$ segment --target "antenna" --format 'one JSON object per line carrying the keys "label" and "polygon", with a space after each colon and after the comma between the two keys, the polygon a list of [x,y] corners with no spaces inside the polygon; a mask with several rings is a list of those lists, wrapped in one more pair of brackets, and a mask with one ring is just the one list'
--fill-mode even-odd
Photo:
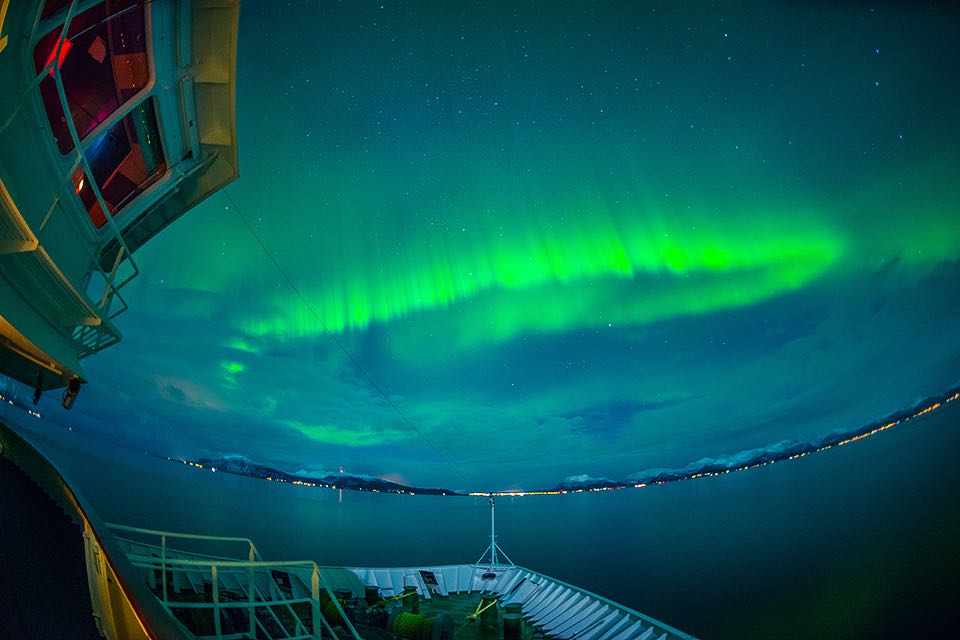
{"label": "antenna", "polygon": [[[508,565],[513,566],[514,564],[496,541],[495,518],[495,499],[492,495],[489,497],[490,515],[490,544],[475,564],[477,565],[488,564],[492,568],[500,565],[499,555],[502,555]],[[485,563],[484,559],[489,557],[489,563]]]}

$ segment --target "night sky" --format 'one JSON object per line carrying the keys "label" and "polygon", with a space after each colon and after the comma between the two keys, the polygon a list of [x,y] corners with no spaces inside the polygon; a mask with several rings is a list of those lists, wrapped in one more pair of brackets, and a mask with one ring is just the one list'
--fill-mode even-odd
{"label": "night sky", "polygon": [[423,434],[479,490],[549,486],[571,475],[618,477],[859,426],[960,383],[960,88],[960,14],[949,2],[762,2],[758,3],[652,2],[407,3],[246,2],[241,13],[237,74],[241,179],[178,221],[137,254],[144,274],[129,289],[130,311],[117,319],[126,339],[85,363],[89,381],[67,421],[115,442],[175,457],[236,453],[291,471],[339,468],[424,485],[470,488],[383,399],[304,305],[237,215],[240,211],[333,335]]}

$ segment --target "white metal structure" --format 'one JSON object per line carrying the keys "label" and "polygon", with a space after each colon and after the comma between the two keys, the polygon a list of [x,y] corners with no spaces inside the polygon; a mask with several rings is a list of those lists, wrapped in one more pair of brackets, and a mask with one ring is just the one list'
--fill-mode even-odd
{"label": "white metal structure", "polygon": [[[489,501],[491,525],[490,540],[490,544],[475,564],[488,564],[492,566],[500,566],[499,555],[502,555],[509,566],[514,564],[507,555],[500,547],[496,540],[495,517],[495,497],[490,496]],[[489,561],[485,560],[489,555]]]}
{"label": "white metal structure", "polygon": [[[269,635],[276,638],[318,638],[321,626],[337,638],[332,627],[320,612],[320,589],[326,591],[355,640],[360,638],[338,603],[334,591],[363,598],[366,587],[376,587],[384,597],[396,597],[412,586],[425,601],[457,594],[476,594],[496,597],[502,606],[520,603],[524,619],[544,636],[564,640],[693,640],[692,636],[599,595],[518,565],[471,564],[381,568],[320,566],[312,561],[264,562],[249,538],[200,536],[143,529],[112,524],[107,526],[122,536],[117,539],[135,567],[169,610],[200,608],[213,611],[217,626],[212,634],[202,638],[223,639],[246,637],[252,627],[268,633],[265,621],[269,617],[275,622],[270,631],[282,630],[285,635]],[[246,548],[246,559],[213,556],[173,549],[169,544],[170,539],[239,543]],[[250,617],[247,628],[227,634],[219,627],[220,610],[245,609]],[[212,594],[209,600],[187,602],[170,597],[171,587],[179,593]],[[312,612],[309,620],[295,613],[292,606],[309,602]],[[217,599],[221,589],[227,589],[242,596],[227,602]],[[294,625],[284,625],[276,611],[283,608]],[[277,570],[288,583],[285,590],[277,583]],[[132,538],[153,537],[159,543],[145,543]]]}
{"label": "white metal structure", "polygon": [[122,335],[113,320],[127,308],[120,291],[140,273],[132,254],[179,216],[238,176],[235,118],[235,54],[239,0],[0,0],[0,371],[38,389],[54,388],[83,375],[80,360],[118,342]]}
{"label": "white metal structure", "polygon": [[[335,630],[321,612],[320,593],[323,588],[354,640],[361,640],[339,603],[319,566],[314,561],[264,561],[250,538],[185,534],[108,524],[108,528],[119,534],[117,540],[131,562],[167,609],[175,615],[186,610],[208,611],[213,624],[212,633],[197,636],[225,640],[257,637],[258,630],[269,638],[291,640],[319,639],[323,628],[336,640],[340,640]],[[171,548],[167,542],[171,540],[238,543],[246,549],[245,557],[214,556]],[[245,610],[245,622],[229,630],[223,630],[223,619],[231,620],[227,612]],[[309,614],[305,615],[296,609],[297,605],[309,605]],[[143,542],[133,538],[155,538],[159,544]],[[227,599],[223,598],[224,593],[236,594]]]}
{"label": "white metal structure", "polygon": [[[350,571],[360,580],[353,593],[359,595],[366,586],[377,587],[387,596],[398,594],[405,585],[415,585],[419,593],[426,599],[464,593],[476,593],[494,595],[503,606],[513,603],[521,603],[524,619],[547,637],[565,640],[692,640],[692,636],[601,596],[521,566],[503,565],[492,568],[486,565],[441,565],[428,567],[323,569],[327,573]],[[425,575],[434,577],[440,588],[428,588],[424,580]],[[337,588],[344,588],[348,581],[340,575]]]}

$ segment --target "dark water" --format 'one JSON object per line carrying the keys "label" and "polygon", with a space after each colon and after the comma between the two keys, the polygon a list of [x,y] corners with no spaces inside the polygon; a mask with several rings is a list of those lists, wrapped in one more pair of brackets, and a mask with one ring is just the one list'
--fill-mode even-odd
{"label": "dark water", "polygon": [[[514,561],[607,596],[703,638],[829,638],[950,637],[954,632],[960,560],[960,401],[949,407],[866,440],[814,456],[742,473],[637,490],[551,497],[499,498],[497,514],[500,543]],[[38,421],[31,425],[58,439],[34,436],[106,519],[145,527],[253,537],[265,558],[277,559],[310,558],[329,565],[384,565],[473,562],[485,548],[489,529],[485,499],[394,496],[345,492],[302,488],[213,473],[126,452],[120,460],[116,449]]]}

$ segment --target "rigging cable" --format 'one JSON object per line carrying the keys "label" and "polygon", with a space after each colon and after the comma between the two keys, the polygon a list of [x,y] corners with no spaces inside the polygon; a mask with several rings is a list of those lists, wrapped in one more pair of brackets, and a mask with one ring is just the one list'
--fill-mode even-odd
{"label": "rigging cable", "polygon": [[475,487],[464,475],[425,435],[401,409],[394,403],[380,386],[367,372],[346,347],[329,328],[304,295],[287,274],[238,207],[225,186],[223,192],[237,215],[280,274],[306,307],[316,319],[325,333],[356,368],[371,386],[400,417],[457,475],[472,490],[476,491]]}

